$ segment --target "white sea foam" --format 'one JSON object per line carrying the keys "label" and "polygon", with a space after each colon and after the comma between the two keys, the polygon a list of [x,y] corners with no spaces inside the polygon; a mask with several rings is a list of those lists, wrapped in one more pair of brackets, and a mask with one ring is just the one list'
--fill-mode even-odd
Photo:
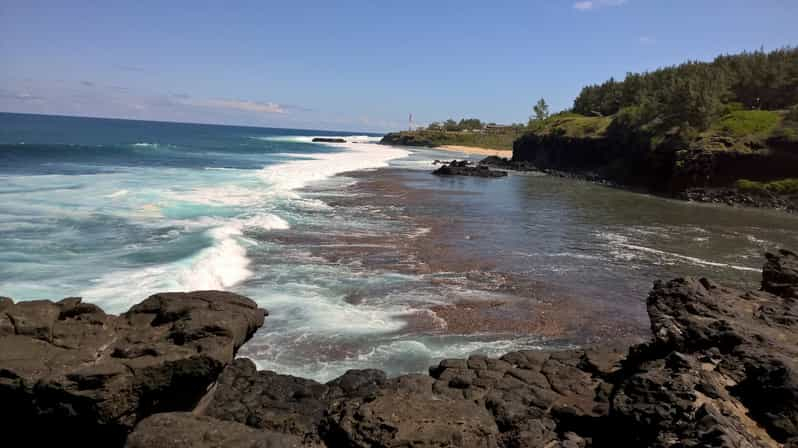
{"label": "white sea foam", "polygon": [[104,197],[109,198],[114,198],[121,197],[126,195],[130,192],[129,191],[125,189],[121,189],[123,190],[118,190],[110,194],[104,196]]}
{"label": "white sea foam", "polygon": [[138,142],[131,145],[131,146],[139,148],[157,148],[160,146],[156,143],[142,142]]}
{"label": "white sea foam", "polygon": [[191,266],[181,273],[179,283],[184,290],[219,289],[223,290],[242,282],[253,275],[249,267],[251,260],[247,257],[246,248],[235,238],[242,234],[242,224],[238,222],[233,222],[225,226],[213,229],[209,231],[215,241],[213,246],[205,249],[198,254]]}
{"label": "white sea foam", "polygon": [[[759,272],[760,269],[736,265],[727,263],[715,262],[699,258],[661,250],[635,244],[631,244],[628,237],[618,234],[610,232],[599,232],[598,236],[608,241],[610,245],[615,247],[613,254],[618,257],[625,260],[630,260],[638,257],[634,252],[639,252],[656,255],[666,260],[671,259],[676,259],[689,262],[698,265],[726,268],[741,271]],[[619,250],[620,248],[627,250]]]}
{"label": "white sea foam", "polygon": [[282,164],[268,166],[260,171],[259,177],[277,191],[287,192],[302,188],[313,182],[320,181],[343,172],[377,168],[387,166],[389,161],[407,156],[409,152],[405,150],[392,147],[358,143],[348,143],[339,145],[349,150],[340,152],[324,154],[313,154],[311,159],[290,161]]}
{"label": "white sea foam", "polygon": [[346,140],[347,143],[376,143],[380,141],[382,137],[376,136],[361,135],[355,136],[328,136],[319,135],[315,136],[276,136],[260,137],[256,136],[251,138],[258,140],[278,142],[309,143],[314,143],[313,138],[324,138],[328,139],[337,138]]}

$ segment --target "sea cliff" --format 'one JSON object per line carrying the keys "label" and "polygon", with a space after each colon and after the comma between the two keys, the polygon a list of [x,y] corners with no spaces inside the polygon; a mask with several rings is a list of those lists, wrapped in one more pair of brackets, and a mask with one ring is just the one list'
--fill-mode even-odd
{"label": "sea cliff", "polygon": [[651,341],[629,347],[610,344],[571,350],[510,352],[498,359],[475,355],[465,359],[445,359],[425,373],[389,378],[380,370],[353,370],[327,384],[257,369],[249,359],[233,359],[236,351],[263,322],[264,313],[249,299],[232,294],[212,291],[154,295],[121,316],[111,316],[77,299],[28,302],[0,301],[0,397],[6,440],[23,440],[35,446],[219,447],[523,447],[672,446],[677,441],[684,446],[768,447],[798,444],[798,254],[784,250],[766,256],[760,291],[737,291],[703,279],[682,278],[655,284],[646,302],[652,330]]}

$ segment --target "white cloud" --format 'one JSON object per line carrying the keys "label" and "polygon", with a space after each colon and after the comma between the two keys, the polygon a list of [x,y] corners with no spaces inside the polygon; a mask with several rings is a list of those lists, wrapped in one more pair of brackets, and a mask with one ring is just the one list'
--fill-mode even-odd
{"label": "white cloud", "polygon": [[607,6],[619,6],[625,4],[628,0],[585,0],[581,1],[578,1],[573,4],[573,8],[580,11],[587,11]]}
{"label": "white cloud", "polygon": [[639,37],[639,42],[642,44],[646,45],[650,44],[654,44],[656,41],[653,37],[647,36],[643,36]]}
{"label": "white cloud", "polygon": [[216,99],[196,100],[188,99],[182,99],[178,102],[182,104],[201,107],[205,107],[223,109],[229,109],[249,112],[282,114],[286,112],[284,107],[279,104],[271,102],[260,102],[244,100]]}

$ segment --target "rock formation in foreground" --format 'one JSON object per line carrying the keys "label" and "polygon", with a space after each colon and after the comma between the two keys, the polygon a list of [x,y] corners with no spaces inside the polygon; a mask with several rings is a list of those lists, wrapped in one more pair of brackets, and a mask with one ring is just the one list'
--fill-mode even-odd
{"label": "rock formation in foreground", "polygon": [[172,411],[190,411],[222,370],[233,358],[237,350],[263,323],[265,313],[250,299],[232,293],[201,291],[189,293],[170,293],[153,295],[120,316],[108,315],[95,305],[84,303],[78,298],[68,298],[59,302],[35,301],[14,303],[8,298],[0,298],[0,419],[3,429],[3,444],[16,440],[24,441],[26,446],[121,446],[132,427],[141,419],[154,413]]}
{"label": "rock formation in foreground", "polygon": [[[744,292],[725,288],[705,279],[682,279],[656,283],[647,301],[653,340],[630,348],[605,346],[563,351],[523,351],[509,353],[499,359],[478,356],[443,360],[428,373],[388,378],[379,370],[354,370],[325,384],[268,371],[258,371],[249,359],[230,361],[234,351],[261,322],[262,312],[243,297],[220,293],[166,294],[152,297],[117,319],[75,300],[18,304],[0,300],[0,378],[3,420],[22,425],[31,418],[60,435],[75,433],[68,425],[80,422],[88,427],[126,429],[140,419],[125,443],[128,448],[192,447],[619,447],[798,447],[798,255],[787,251],[767,255],[761,291]],[[120,439],[107,439],[105,446],[120,446]],[[104,328],[110,328],[115,336],[107,337]],[[82,352],[86,359],[74,360]]]}
{"label": "rock formation in foreground", "polygon": [[[257,372],[251,360],[239,359],[230,364],[193,414],[160,414],[142,421],[128,439],[128,447],[215,446],[241,447],[268,446],[355,447],[674,447],[761,447],[798,446],[798,255],[785,251],[767,257],[761,291],[743,292],[725,288],[705,279],[680,279],[656,284],[647,301],[653,334],[651,342],[629,348],[608,346],[566,351],[525,351],[509,353],[497,360],[480,356],[444,360],[427,374],[405,375],[390,379],[378,370],[355,370],[325,384],[266,371]],[[217,427],[211,438],[196,436]],[[274,446],[279,435],[287,437]]]}

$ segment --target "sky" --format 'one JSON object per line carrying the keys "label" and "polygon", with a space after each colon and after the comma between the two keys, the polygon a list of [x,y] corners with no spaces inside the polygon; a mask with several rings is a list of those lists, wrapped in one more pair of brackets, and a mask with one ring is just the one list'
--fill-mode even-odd
{"label": "sky", "polygon": [[693,60],[710,60],[719,54],[798,45],[798,0],[706,0],[390,1],[145,1],[73,1],[0,0],[0,111],[314,129],[382,132],[407,127],[410,113],[418,125],[449,118],[475,117],[498,123],[526,122],[536,101],[544,97],[554,111],[569,108],[582,87],[613,77]]}

